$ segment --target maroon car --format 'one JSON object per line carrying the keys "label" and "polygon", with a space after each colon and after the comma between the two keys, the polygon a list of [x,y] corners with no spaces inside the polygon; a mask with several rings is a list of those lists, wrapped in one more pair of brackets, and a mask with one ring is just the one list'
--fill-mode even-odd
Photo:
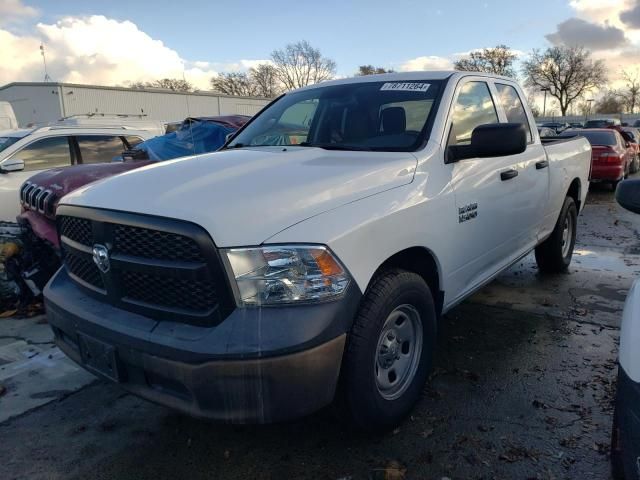
{"label": "maroon car", "polygon": [[123,152],[123,161],[82,165],[53,169],[38,173],[25,182],[20,189],[21,214],[16,218],[22,228],[20,253],[5,259],[5,268],[10,279],[16,283],[20,291],[19,298],[20,305],[26,305],[39,296],[47,281],[60,266],[59,245],[55,217],[57,205],[63,196],[93,182],[161,161],[188,155],[215,151],[225,143],[226,138],[244,125],[251,118],[243,115],[187,118],[179,129],[163,136],[148,140],[138,145],[134,150]]}

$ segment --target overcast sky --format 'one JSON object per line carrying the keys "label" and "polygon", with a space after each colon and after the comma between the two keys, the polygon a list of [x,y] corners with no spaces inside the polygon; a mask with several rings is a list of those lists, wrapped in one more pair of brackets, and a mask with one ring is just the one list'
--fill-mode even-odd
{"label": "overcast sky", "polygon": [[337,63],[339,76],[352,75],[362,63],[400,70],[448,69],[455,58],[470,50],[504,43],[524,55],[533,48],[543,48],[553,44],[584,45],[608,63],[611,77],[615,79],[621,69],[640,65],[640,0],[536,0],[532,1],[494,0],[481,1],[369,0],[364,1],[330,0],[209,1],[191,0],[183,2],[148,1],[24,0],[0,0],[0,85],[14,81],[41,81],[44,75],[39,45],[44,42],[50,75],[54,81],[114,85],[124,85],[129,81],[151,80],[164,77],[184,77],[199,88],[206,89],[210,78],[222,71],[241,71],[268,59],[271,51],[293,41],[305,39]]}

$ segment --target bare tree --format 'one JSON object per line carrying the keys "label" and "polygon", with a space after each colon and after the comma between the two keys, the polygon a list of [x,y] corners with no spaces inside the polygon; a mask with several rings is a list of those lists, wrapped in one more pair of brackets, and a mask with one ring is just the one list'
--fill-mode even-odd
{"label": "bare tree", "polygon": [[593,61],[590,52],[581,47],[575,47],[555,46],[543,51],[534,49],[528,59],[523,64],[523,72],[526,78],[525,83],[527,87],[540,89],[548,87],[550,95],[557,98],[562,115],[566,115],[570,105],[590,90],[601,86],[606,83],[605,67],[601,60]]}
{"label": "bare tree", "polygon": [[392,73],[395,71],[391,69],[386,69],[382,67],[375,67],[372,65],[361,65],[355,76],[362,76],[378,74]]}
{"label": "bare tree", "polygon": [[156,80],[149,82],[129,82],[130,88],[142,89],[147,88],[155,88],[164,89],[181,92],[189,92],[194,90],[193,85],[184,79],[168,78],[164,78],[162,79]]}
{"label": "bare tree", "polygon": [[454,69],[464,71],[476,71],[512,77],[516,75],[513,64],[517,56],[505,45],[498,45],[493,48],[486,48],[476,51],[472,51],[469,55],[454,62]]}
{"label": "bare tree", "polygon": [[271,98],[275,97],[280,94],[282,90],[275,66],[268,64],[263,64],[250,68],[249,73],[250,81],[254,84],[255,90],[255,94],[262,97]]}
{"label": "bare tree", "polygon": [[290,44],[283,49],[272,51],[271,57],[279,79],[286,89],[293,89],[328,80],[334,77],[336,69],[336,65],[333,60],[325,57],[321,54],[320,50],[313,47],[305,40]]}
{"label": "bare tree", "polygon": [[232,72],[230,73],[221,73],[216,77],[211,78],[210,82],[213,90],[226,95],[243,96],[255,96],[257,90],[255,85],[247,73],[241,72]]}
{"label": "bare tree", "polygon": [[533,114],[536,118],[541,116],[541,111],[539,106],[537,105],[535,95],[531,94],[529,94],[527,98],[527,102]]}
{"label": "bare tree", "polygon": [[633,114],[640,101],[640,82],[638,68],[633,71],[623,70],[621,75],[626,84],[623,89],[617,93],[626,109],[627,113]]}
{"label": "bare tree", "polygon": [[596,101],[594,107],[595,113],[604,114],[616,114],[621,112],[623,108],[622,102],[618,94],[614,91],[606,91],[600,99]]}

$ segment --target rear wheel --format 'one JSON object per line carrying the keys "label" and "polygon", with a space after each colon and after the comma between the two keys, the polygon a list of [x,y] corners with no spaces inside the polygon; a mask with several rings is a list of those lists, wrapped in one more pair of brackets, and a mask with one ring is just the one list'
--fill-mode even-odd
{"label": "rear wheel", "polygon": [[366,292],[350,334],[343,364],[341,383],[341,395],[347,414],[358,428],[370,431],[383,431],[395,427],[410,411],[419,398],[431,367],[436,338],[436,313],[430,289],[424,280],[417,274],[402,270],[390,270],[376,278]]}
{"label": "rear wheel", "polygon": [[570,264],[575,243],[577,220],[577,208],[574,200],[570,197],[566,197],[555,227],[551,235],[542,243],[536,247],[535,252],[536,261],[540,270],[545,273],[558,273],[566,271]]}

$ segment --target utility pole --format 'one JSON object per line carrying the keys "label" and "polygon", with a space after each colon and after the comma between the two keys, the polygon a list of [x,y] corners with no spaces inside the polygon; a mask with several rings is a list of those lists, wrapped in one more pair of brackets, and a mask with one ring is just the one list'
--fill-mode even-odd
{"label": "utility pole", "polygon": [[551,91],[550,90],[550,88],[546,87],[544,88],[542,88],[541,91],[544,92],[543,111],[543,117],[547,116],[546,115],[546,106],[547,92]]}
{"label": "utility pole", "polygon": [[52,80],[48,73],[47,68],[45,52],[45,49],[43,43],[41,43],[40,48],[41,54],[43,59],[44,69],[44,74],[45,72],[44,78],[44,82],[52,82]]}

